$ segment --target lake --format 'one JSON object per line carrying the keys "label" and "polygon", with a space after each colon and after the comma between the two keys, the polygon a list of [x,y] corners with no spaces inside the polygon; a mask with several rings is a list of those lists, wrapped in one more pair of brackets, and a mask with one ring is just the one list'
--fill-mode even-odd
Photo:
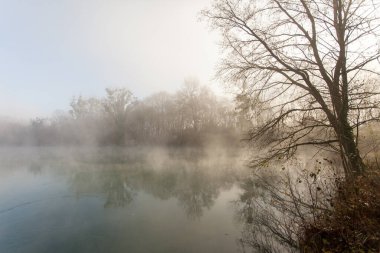
{"label": "lake", "polygon": [[238,252],[242,226],[233,203],[238,200],[241,193],[241,182],[248,174],[239,151],[216,148],[209,149],[183,148],[175,149],[143,148],[0,148],[0,252],[4,253],[29,252],[160,252]]}

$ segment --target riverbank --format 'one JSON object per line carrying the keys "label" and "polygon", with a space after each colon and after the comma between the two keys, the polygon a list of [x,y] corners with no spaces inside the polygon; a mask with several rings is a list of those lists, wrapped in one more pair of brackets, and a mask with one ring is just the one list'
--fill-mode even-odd
{"label": "riverbank", "polygon": [[310,223],[302,234],[300,241],[300,246],[301,252],[324,253],[328,252],[332,253],[345,252],[380,252],[380,166],[376,160],[368,164],[368,169],[363,175],[349,181],[337,181],[337,191],[336,195],[331,201],[332,211],[323,213],[318,219]]}

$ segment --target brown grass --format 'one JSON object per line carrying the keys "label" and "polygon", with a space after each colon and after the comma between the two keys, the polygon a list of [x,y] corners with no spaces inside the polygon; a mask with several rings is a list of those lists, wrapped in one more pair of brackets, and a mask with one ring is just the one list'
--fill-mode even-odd
{"label": "brown grass", "polygon": [[352,180],[340,181],[336,180],[338,191],[335,198],[330,202],[333,208],[333,212],[326,212],[319,220],[308,225],[306,229],[301,233],[300,244],[301,252],[310,253],[317,253],[322,252],[326,253],[345,252],[380,252],[380,168],[379,164],[374,162],[368,166],[367,171],[362,175]]}

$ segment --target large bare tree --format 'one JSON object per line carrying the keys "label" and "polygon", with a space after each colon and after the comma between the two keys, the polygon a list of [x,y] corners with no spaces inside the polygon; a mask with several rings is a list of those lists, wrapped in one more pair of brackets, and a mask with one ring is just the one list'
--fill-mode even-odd
{"label": "large bare tree", "polygon": [[377,15],[379,0],[215,0],[211,8],[202,13],[223,36],[224,57],[218,74],[225,80],[236,85],[241,93],[239,98],[249,102],[248,108],[260,108],[260,116],[250,131],[250,139],[257,143],[262,142],[268,145],[265,156],[259,157],[257,165],[272,158],[292,157],[298,147],[305,145],[316,145],[320,147],[332,148],[340,153],[347,176],[360,174],[365,169],[358,147],[359,126],[369,121],[379,119],[378,77],[379,63],[379,20]]}

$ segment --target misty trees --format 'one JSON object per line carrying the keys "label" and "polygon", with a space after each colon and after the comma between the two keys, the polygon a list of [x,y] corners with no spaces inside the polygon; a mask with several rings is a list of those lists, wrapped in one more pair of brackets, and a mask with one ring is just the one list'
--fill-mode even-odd
{"label": "misty trees", "polygon": [[145,115],[145,127],[151,139],[159,142],[165,139],[168,139],[173,130],[179,126],[176,120],[176,108],[175,103],[174,96],[166,92],[159,92],[150,96],[143,100],[139,107],[139,112],[136,113],[136,116],[140,117]]}
{"label": "misty trees", "polygon": [[[186,79],[183,86],[175,95],[175,103],[177,107],[176,117],[180,125],[178,129],[182,131],[177,132],[179,139],[192,140],[195,142],[201,142],[207,133],[216,133],[221,130],[226,134],[230,130],[236,127],[235,115],[232,104],[230,104],[226,101],[216,97],[214,93],[209,88],[200,85],[198,80],[193,78],[191,79]],[[200,133],[204,133],[203,137]]]}
{"label": "misty trees", "polygon": [[231,142],[238,134],[235,130],[236,123],[234,111],[232,104],[215,96],[211,90],[201,85],[196,79],[187,82],[176,93],[158,92],[144,99],[136,99],[131,91],[125,88],[113,88],[106,89],[106,94],[101,97],[74,97],[71,102],[69,111],[57,113],[51,117],[43,120],[37,118],[27,126],[20,126],[20,131],[6,130],[11,127],[17,129],[10,124],[0,124],[0,136],[0,144],[13,144],[20,145],[24,144],[41,145],[132,145],[139,144],[200,145],[205,144],[211,139]]}
{"label": "misty trees", "polygon": [[0,144],[19,145],[27,144],[36,145],[136,145],[142,144],[177,145],[201,145],[206,144],[211,140],[226,141],[230,144],[237,143],[239,133],[235,130],[237,122],[232,102],[218,97],[208,87],[200,85],[196,79],[187,79],[182,87],[176,93],[158,92],[143,99],[136,99],[132,92],[126,88],[109,88],[105,90],[105,95],[101,97],[87,97],[81,96],[73,97],[70,103],[70,110],[66,112],[56,112],[52,117],[41,120],[37,118],[28,125],[20,126],[18,131],[12,124],[0,124],[0,136]]}
{"label": "misty trees", "polygon": [[132,92],[125,88],[106,88],[106,97],[100,98],[91,97],[89,98],[84,98],[81,96],[73,98],[70,104],[71,108],[70,113],[77,124],[77,129],[84,131],[80,134],[87,136],[87,141],[105,144],[124,144],[125,142],[126,125],[127,121],[127,115],[133,106],[136,100],[133,96]]}
{"label": "misty trees", "polygon": [[97,143],[103,134],[107,129],[102,122],[104,122],[102,118],[104,114],[104,107],[103,107],[100,99],[92,97],[86,98],[80,96],[78,97],[74,97],[70,103],[71,108],[69,111],[71,118],[67,119],[65,123],[61,121],[60,125],[64,124],[67,125],[71,128],[69,131],[74,143],[80,143],[93,144]]}
{"label": "misty trees", "polygon": [[127,118],[128,113],[131,109],[136,100],[133,96],[132,92],[125,88],[114,88],[116,89],[107,88],[106,91],[107,95],[105,99],[103,99],[102,104],[108,118],[108,121],[113,123],[114,131],[115,135],[113,136],[114,140],[114,143],[122,144],[125,143],[125,139]]}
{"label": "misty trees", "polygon": [[379,4],[375,1],[363,0],[268,0],[262,1],[246,0],[215,0],[211,10],[204,11],[204,15],[223,36],[223,45],[227,54],[221,66],[219,73],[226,81],[235,83],[249,103],[260,104],[249,108],[260,108],[260,114],[271,115],[255,123],[250,133],[250,139],[259,142],[263,142],[269,146],[268,154],[260,159],[258,164],[272,158],[279,158],[292,156],[297,148],[304,145],[314,145],[332,148],[340,153],[347,176],[362,173],[364,166],[358,148],[359,126],[369,121],[379,119],[378,79],[379,39],[379,21],[376,11]]}

